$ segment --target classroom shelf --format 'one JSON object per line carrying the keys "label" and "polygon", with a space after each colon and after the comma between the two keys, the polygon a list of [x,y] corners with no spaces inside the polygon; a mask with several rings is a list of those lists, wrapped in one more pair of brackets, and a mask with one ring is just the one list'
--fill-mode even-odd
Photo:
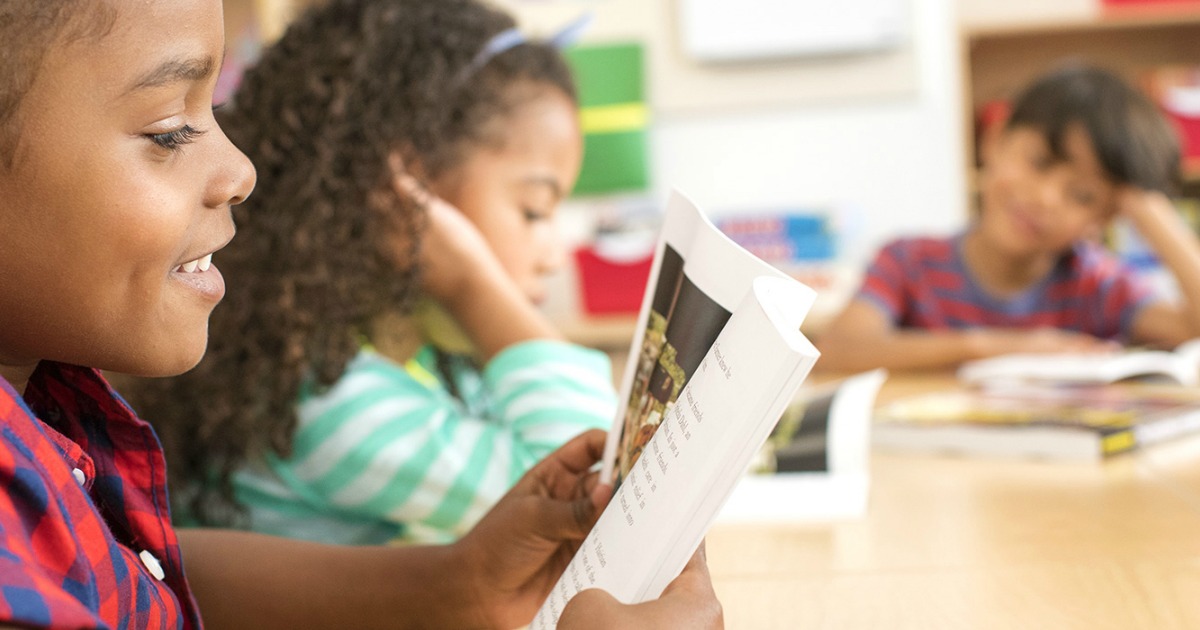
{"label": "classroom shelf", "polygon": [[1182,25],[1200,23],[1200,2],[1196,3],[1131,7],[1114,7],[1106,8],[1096,14],[1064,18],[1036,19],[1013,21],[991,25],[975,25],[965,29],[964,34],[970,39],[1034,36],[1050,36],[1125,30],[1139,30],[1176,27]]}

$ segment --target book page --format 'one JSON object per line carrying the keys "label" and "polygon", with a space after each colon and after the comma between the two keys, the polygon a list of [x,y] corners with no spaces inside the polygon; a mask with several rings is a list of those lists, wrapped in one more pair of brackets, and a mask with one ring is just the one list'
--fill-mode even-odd
{"label": "book page", "polygon": [[[679,395],[755,277],[789,278],[780,271],[758,259],[720,232],[689,200],[674,192],[668,203],[661,232],[620,391],[618,411],[606,444],[602,480],[619,486]],[[806,314],[815,299],[815,292],[801,284],[801,310]]]}
{"label": "book page", "polygon": [[791,279],[759,278],[724,327],[652,437],[534,620],[531,629],[553,629],[566,603],[581,590],[598,586],[626,604],[656,598],[690,558],[716,514],[816,360],[817,352],[798,330],[807,308],[808,288]]}
{"label": "book page", "polygon": [[976,383],[1010,381],[1040,381],[1070,383],[1110,383],[1136,377],[1156,377],[1172,379],[1182,385],[1193,386],[1200,384],[1200,366],[1195,358],[1183,352],[1148,350],[1125,350],[1109,353],[1075,353],[1011,354],[965,362],[956,375],[965,383]]}

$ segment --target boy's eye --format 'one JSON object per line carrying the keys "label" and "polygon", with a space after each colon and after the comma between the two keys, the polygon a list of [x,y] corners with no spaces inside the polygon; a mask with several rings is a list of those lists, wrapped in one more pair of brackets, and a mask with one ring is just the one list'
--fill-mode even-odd
{"label": "boy's eye", "polygon": [[146,134],[146,137],[160,147],[172,151],[177,150],[181,147],[193,141],[198,137],[203,135],[204,131],[194,128],[189,125],[185,125],[178,129],[163,133],[155,134]]}

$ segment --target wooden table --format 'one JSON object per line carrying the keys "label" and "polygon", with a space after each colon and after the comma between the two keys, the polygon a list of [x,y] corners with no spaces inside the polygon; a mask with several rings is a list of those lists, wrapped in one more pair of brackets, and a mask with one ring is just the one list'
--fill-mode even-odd
{"label": "wooden table", "polygon": [[[709,565],[731,629],[787,628],[874,629],[1073,629],[1200,628],[1200,441],[1200,437],[1164,444],[1095,465],[877,453],[872,458],[869,511],[862,519],[822,524],[766,525],[717,524],[708,536]],[[894,378],[881,394],[883,400],[946,383],[945,376]]]}

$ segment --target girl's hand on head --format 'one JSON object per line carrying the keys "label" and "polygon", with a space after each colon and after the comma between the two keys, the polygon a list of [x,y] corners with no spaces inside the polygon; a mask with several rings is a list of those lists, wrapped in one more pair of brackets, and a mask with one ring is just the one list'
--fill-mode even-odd
{"label": "girl's hand on head", "polygon": [[705,547],[703,541],[693,557],[678,577],[670,583],[658,599],[635,605],[622,604],[606,592],[598,589],[588,589],[577,594],[566,606],[559,620],[558,628],[565,630],[602,630],[610,628],[637,628],[647,630],[686,628],[718,630],[724,627],[722,608],[713,589],[706,562]]}
{"label": "girl's hand on head", "polygon": [[461,293],[469,281],[483,273],[504,276],[502,267],[478,228],[456,208],[427,190],[410,173],[394,168],[393,185],[398,194],[417,199],[426,207],[427,221],[421,236],[421,275],[424,290],[435,299],[443,303]]}
{"label": "girl's hand on head", "polygon": [[[448,336],[467,340],[463,345],[472,346],[468,351],[482,364],[514,344],[537,339],[561,339],[561,335],[538,309],[509,273],[476,225],[456,208],[432,194],[404,169],[397,156],[391,165],[393,176],[392,185],[397,195],[416,200],[426,206],[428,215],[422,234],[419,261],[422,287],[428,296],[447,312],[462,332]],[[410,251],[411,243],[396,242],[400,252]]]}
{"label": "girl's hand on head", "polygon": [[597,484],[597,474],[590,470],[603,454],[605,432],[593,430],[576,437],[531,469],[456,546],[465,566],[464,576],[473,583],[473,590],[485,616],[482,625],[489,627],[517,627],[529,623],[565,569],[611,496],[611,486]]}

